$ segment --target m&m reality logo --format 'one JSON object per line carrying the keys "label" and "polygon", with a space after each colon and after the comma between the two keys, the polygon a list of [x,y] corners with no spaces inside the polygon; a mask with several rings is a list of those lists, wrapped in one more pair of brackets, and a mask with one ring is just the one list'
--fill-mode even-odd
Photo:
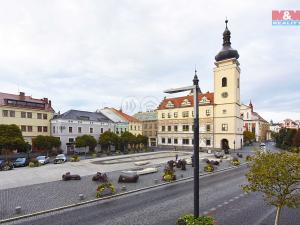
{"label": "m&m reality logo", "polygon": [[272,10],[272,25],[277,26],[275,25],[288,26],[300,26],[300,10]]}

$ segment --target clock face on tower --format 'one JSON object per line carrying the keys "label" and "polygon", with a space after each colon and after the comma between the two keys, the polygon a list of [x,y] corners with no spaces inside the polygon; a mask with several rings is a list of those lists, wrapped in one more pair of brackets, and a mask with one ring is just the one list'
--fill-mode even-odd
{"label": "clock face on tower", "polygon": [[228,93],[226,92],[224,92],[220,95],[224,98],[227,98],[228,97]]}

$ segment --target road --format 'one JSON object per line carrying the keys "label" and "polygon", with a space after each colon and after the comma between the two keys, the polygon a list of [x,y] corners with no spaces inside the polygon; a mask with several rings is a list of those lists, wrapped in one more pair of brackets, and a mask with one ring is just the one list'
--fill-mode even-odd
{"label": "road", "polygon": [[[109,225],[174,225],[177,219],[182,213],[193,213],[193,181],[186,181],[165,186],[121,197],[57,212],[13,222],[8,224],[29,225],[94,225],[98,224]],[[250,194],[246,195],[241,191],[240,186],[246,182],[244,175],[246,171],[247,167],[240,167],[233,170],[200,178],[200,210],[202,215],[207,213],[213,215],[216,219],[219,225],[269,225],[273,224],[275,213],[274,207],[265,205],[260,194]],[[283,211],[282,224],[289,225],[300,225],[300,209],[288,209]]]}

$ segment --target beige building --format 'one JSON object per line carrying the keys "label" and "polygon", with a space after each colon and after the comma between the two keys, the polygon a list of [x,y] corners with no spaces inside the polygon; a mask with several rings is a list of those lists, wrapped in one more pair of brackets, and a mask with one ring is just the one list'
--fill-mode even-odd
{"label": "beige building", "polygon": [[39,135],[50,135],[50,121],[53,117],[54,111],[51,105],[51,101],[46,98],[40,99],[36,99],[29,96],[25,96],[25,92],[20,92],[20,94],[18,95],[4,93],[0,93],[0,124],[15,124],[19,126],[22,132],[24,139],[30,143],[33,138]]}
{"label": "beige building", "polygon": [[[199,130],[200,147],[219,149],[224,149],[229,147],[231,149],[238,149],[242,147],[243,143],[243,121],[240,115],[240,69],[238,60],[239,56],[238,52],[231,48],[230,37],[231,34],[227,27],[227,20],[226,27],[223,36],[223,49],[215,56],[214,81],[214,93],[208,92],[199,96],[199,106],[200,118],[199,122],[200,132]],[[193,108],[194,104],[192,95],[173,98],[167,98],[162,101],[158,109],[158,145],[170,147],[191,148],[193,145],[193,121],[194,115]]]}
{"label": "beige building", "polygon": [[269,123],[256,112],[255,113],[253,105],[250,100],[249,105],[246,105],[242,104],[241,107],[241,117],[243,118],[244,124],[244,131],[249,131],[255,134],[255,137],[256,141],[265,141],[269,139],[268,137],[268,133],[270,129],[269,127]]}
{"label": "beige building", "polygon": [[146,112],[139,112],[132,116],[142,122],[142,134],[147,137],[148,137],[148,145],[153,147],[156,146],[157,146],[157,134],[158,124],[157,115],[157,111],[150,111]]}

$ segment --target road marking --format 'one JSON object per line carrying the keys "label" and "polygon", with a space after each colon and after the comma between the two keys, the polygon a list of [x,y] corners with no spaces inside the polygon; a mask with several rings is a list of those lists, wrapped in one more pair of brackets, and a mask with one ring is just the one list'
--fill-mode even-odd
{"label": "road marking", "polygon": [[229,204],[226,200],[223,204],[225,205]]}
{"label": "road marking", "polygon": [[234,200],[234,199],[230,199],[229,202],[235,201]]}
{"label": "road marking", "polygon": [[241,195],[240,193],[240,197],[243,197],[244,196],[243,192]]}
{"label": "road marking", "polygon": [[234,199],[238,199],[239,197],[240,196],[235,196]]}
{"label": "road marking", "polygon": [[205,211],[204,210],[203,215],[207,215],[208,213],[209,212]]}
{"label": "road marking", "polygon": [[210,211],[215,211],[217,209],[213,207],[213,208],[210,209]]}
{"label": "road marking", "polygon": [[220,204],[217,206],[219,208],[223,206],[224,205]]}

